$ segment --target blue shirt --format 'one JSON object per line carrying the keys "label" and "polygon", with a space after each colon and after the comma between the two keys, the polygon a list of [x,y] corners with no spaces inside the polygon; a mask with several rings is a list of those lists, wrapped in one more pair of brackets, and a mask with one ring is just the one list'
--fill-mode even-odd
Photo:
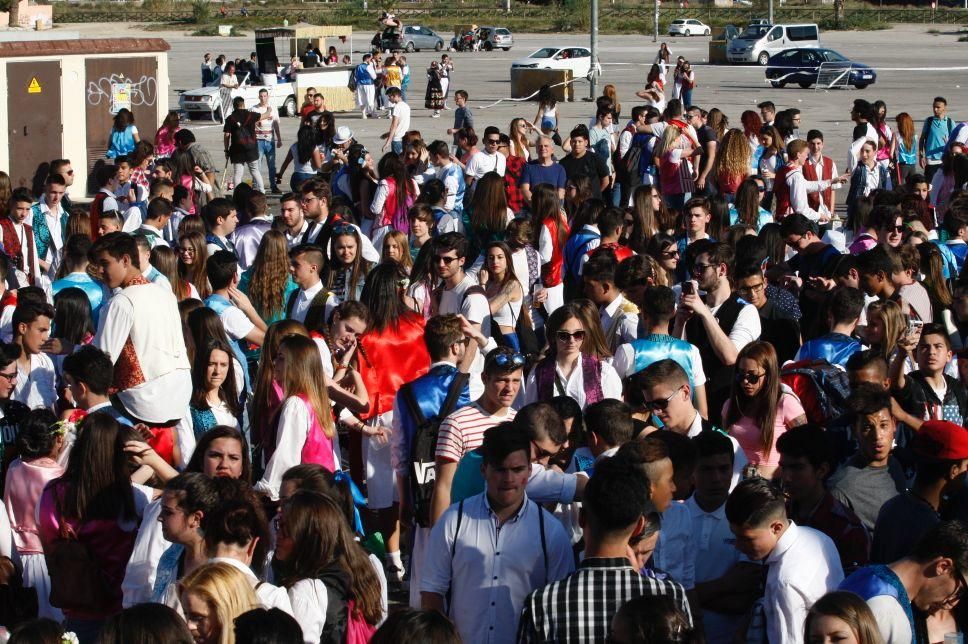
{"label": "blue shirt", "polygon": [[944,152],[949,137],[955,125],[953,121],[948,116],[944,120],[940,120],[933,116],[926,119],[923,126],[921,135],[924,141],[926,159],[930,161],[940,161]]}
{"label": "blue shirt", "polygon": [[549,166],[542,165],[540,161],[536,159],[529,162],[523,168],[519,185],[527,184],[533,187],[545,182],[552,185],[558,189],[564,189],[567,179],[565,170],[559,163],[554,162]]}
{"label": "blue shirt", "polygon": [[84,292],[88,299],[91,306],[92,313],[92,317],[95,327],[97,326],[102,305],[108,298],[105,287],[100,283],[96,281],[87,274],[82,272],[74,272],[52,283],[52,294],[55,298],[59,292],[68,288],[79,288]]}
{"label": "blue shirt", "polygon": [[822,359],[833,365],[845,367],[849,357],[863,348],[860,342],[849,336],[839,333],[829,333],[814,339],[809,340],[802,345],[796,356],[795,361]]}

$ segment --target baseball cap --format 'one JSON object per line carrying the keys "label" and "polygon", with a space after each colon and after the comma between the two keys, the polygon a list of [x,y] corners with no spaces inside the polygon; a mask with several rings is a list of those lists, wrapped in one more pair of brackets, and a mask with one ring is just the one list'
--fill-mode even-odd
{"label": "baseball cap", "polygon": [[337,145],[343,144],[353,139],[353,132],[348,126],[339,126],[333,138],[333,143]]}
{"label": "baseball cap", "polygon": [[917,457],[922,460],[939,461],[968,459],[968,429],[952,422],[940,420],[930,420],[923,423],[912,441],[912,450]]}

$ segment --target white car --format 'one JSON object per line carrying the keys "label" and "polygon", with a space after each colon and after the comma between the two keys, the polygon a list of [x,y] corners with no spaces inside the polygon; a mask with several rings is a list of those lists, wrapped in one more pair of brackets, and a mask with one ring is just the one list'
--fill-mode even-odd
{"label": "white car", "polygon": [[208,117],[217,122],[223,122],[225,117],[232,111],[231,100],[238,96],[244,97],[246,109],[253,107],[259,103],[259,92],[263,89],[269,90],[269,103],[279,111],[281,116],[298,116],[295,83],[281,83],[273,85],[258,85],[246,84],[247,74],[240,87],[229,91],[224,91],[219,87],[204,87],[183,92],[179,98],[179,106],[192,121]]}
{"label": "white car", "polygon": [[[525,58],[515,60],[512,64],[512,69],[571,69],[574,78],[583,78],[588,76],[592,68],[591,52],[587,47],[568,46],[564,47],[545,47],[534,52]],[[601,64],[596,60],[594,64],[597,73],[601,74]]]}
{"label": "white car", "polygon": [[679,35],[683,36],[702,35],[711,35],[711,28],[698,20],[692,19],[675,19],[670,23],[668,32],[670,36],[674,36]]}

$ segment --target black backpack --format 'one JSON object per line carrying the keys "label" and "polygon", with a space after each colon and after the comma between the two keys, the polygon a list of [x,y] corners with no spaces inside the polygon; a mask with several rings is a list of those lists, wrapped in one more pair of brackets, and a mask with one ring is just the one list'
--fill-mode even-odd
{"label": "black backpack", "polygon": [[803,360],[788,364],[781,368],[781,382],[790,387],[800,400],[809,422],[824,425],[831,420],[844,414],[847,410],[847,400],[850,394],[849,380],[846,371],[824,360]]}
{"label": "black backpack", "polygon": [[419,526],[428,528],[432,525],[430,516],[431,502],[435,481],[435,455],[440,422],[453,411],[469,379],[469,374],[458,372],[452,381],[443,404],[438,414],[429,419],[425,418],[413,391],[412,383],[407,383],[400,388],[400,393],[416,425],[411,441],[410,456],[409,486],[413,510],[414,519]]}

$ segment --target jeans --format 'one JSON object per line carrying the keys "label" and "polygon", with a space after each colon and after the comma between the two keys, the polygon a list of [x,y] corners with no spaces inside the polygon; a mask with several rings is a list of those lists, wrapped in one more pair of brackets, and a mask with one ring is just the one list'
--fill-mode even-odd
{"label": "jeans", "polygon": [[259,139],[258,144],[260,155],[260,161],[264,158],[268,167],[269,187],[270,191],[276,189],[276,146],[274,140],[265,140]]}
{"label": "jeans", "polygon": [[688,89],[683,88],[681,91],[681,98],[684,109],[692,106],[692,88]]}
{"label": "jeans", "polygon": [[245,168],[248,168],[253,180],[254,188],[260,192],[265,193],[265,187],[259,167],[259,160],[257,160],[240,163],[233,163],[233,169],[234,173],[233,180],[233,185],[238,185],[242,180]]}
{"label": "jeans", "polygon": [[401,155],[403,152],[403,145],[402,140],[392,140],[391,143],[391,148],[394,154]]}
{"label": "jeans", "polygon": [[298,192],[302,184],[306,181],[316,176],[316,173],[309,173],[295,172],[291,175],[290,184],[291,192]]}

